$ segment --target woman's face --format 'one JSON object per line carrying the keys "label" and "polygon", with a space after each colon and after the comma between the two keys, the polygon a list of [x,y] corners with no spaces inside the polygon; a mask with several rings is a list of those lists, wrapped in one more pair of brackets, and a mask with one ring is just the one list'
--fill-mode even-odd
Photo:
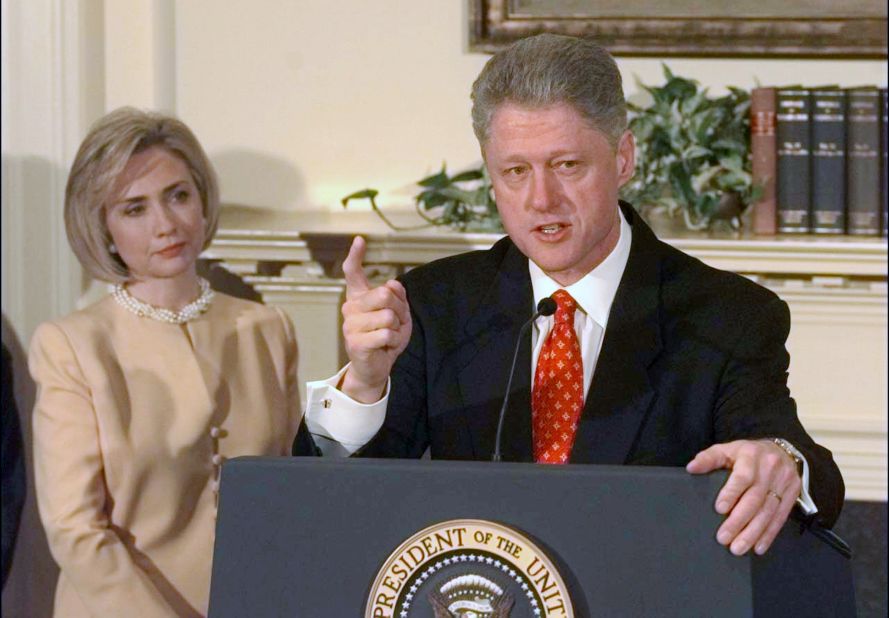
{"label": "woman's face", "polygon": [[173,278],[183,275],[194,275],[195,262],[203,247],[205,224],[201,199],[188,168],[183,160],[162,147],[156,145],[132,156],[117,181],[116,200],[106,208],[105,220],[117,252],[130,271],[131,279],[138,281]]}

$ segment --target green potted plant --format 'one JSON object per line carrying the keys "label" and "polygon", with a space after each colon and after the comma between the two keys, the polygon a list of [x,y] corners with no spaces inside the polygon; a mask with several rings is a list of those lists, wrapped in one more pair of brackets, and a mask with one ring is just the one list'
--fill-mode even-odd
{"label": "green potted plant", "polygon": [[[658,87],[638,85],[652,96],[652,103],[646,107],[629,103],[631,119],[629,125],[636,138],[636,174],[621,192],[621,197],[635,205],[643,216],[649,217],[660,210],[672,216],[682,215],[686,227],[693,230],[707,229],[718,221],[726,221],[735,228],[740,227],[743,210],[759,198],[762,188],[754,186],[749,151],[749,93],[737,88],[729,88],[729,94],[714,99],[693,80],[674,75],[664,64],[665,85]],[[419,181],[421,190],[415,197],[416,210],[429,225],[445,225],[461,231],[503,231],[484,165],[450,176],[443,164],[441,171]],[[375,203],[376,189],[365,189],[346,196],[342,201],[344,207],[353,199],[369,199],[373,210],[393,229],[404,229],[390,222]]]}
{"label": "green potted plant", "polygon": [[681,213],[686,226],[693,230],[706,229],[719,220],[729,221],[733,227],[740,227],[743,210],[760,196],[761,188],[754,186],[749,152],[749,93],[730,86],[728,95],[714,98],[694,80],[676,76],[663,64],[665,84],[659,88],[639,84],[654,100],[646,107],[630,104],[630,127],[636,138],[637,150],[636,175],[622,190],[621,197],[633,203],[646,214],[655,209],[665,210],[671,217]]}
{"label": "green potted plant", "polygon": [[343,207],[347,207],[349,201],[357,199],[368,199],[374,212],[393,230],[415,229],[434,225],[451,227],[459,231],[490,232],[499,232],[503,230],[492,194],[490,180],[483,165],[450,176],[444,164],[439,172],[422,179],[417,183],[422,189],[414,198],[416,211],[427,223],[409,228],[395,225],[384,214],[374,201],[379,191],[369,188],[355,192],[341,199]]}

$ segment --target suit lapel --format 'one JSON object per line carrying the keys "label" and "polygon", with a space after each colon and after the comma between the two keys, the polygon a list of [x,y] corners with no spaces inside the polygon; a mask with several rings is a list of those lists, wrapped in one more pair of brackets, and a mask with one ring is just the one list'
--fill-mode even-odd
{"label": "suit lapel", "polygon": [[[516,341],[522,325],[532,316],[533,300],[526,258],[510,243],[496,276],[466,324],[466,333],[471,344],[464,353],[464,363],[458,373],[458,380],[463,403],[463,409],[472,439],[475,459],[488,459],[493,452],[497,421],[505,392]],[[502,436],[502,459],[509,461],[531,461],[530,374],[531,361],[530,334],[521,340]]]}
{"label": "suit lapel", "polygon": [[574,463],[624,464],[629,455],[654,396],[654,391],[649,380],[647,368],[660,351],[662,346],[658,316],[660,281],[657,239],[631,208],[625,207],[624,212],[632,227],[632,244],[627,264],[613,303],[604,339],[570,459]]}

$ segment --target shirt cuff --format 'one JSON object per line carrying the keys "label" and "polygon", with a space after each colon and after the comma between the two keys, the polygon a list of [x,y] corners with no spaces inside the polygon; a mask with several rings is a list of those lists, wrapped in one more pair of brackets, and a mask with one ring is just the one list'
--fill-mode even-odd
{"label": "shirt cuff", "polygon": [[384,394],[380,401],[370,404],[364,404],[356,401],[336,388],[350,365],[347,364],[335,375],[327,379],[307,382],[307,400],[305,418],[306,425],[316,444],[325,456],[349,456],[369,442],[382,426],[385,417],[390,385],[388,380]]}
{"label": "shirt cuff", "polygon": [[809,490],[809,465],[804,455],[789,442],[782,439],[779,446],[801,462],[802,469],[801,478],[801,489],[799,497],[796,500],[797,504],[805,514],[811,516],[818,512],[818,509],[811,497]]}

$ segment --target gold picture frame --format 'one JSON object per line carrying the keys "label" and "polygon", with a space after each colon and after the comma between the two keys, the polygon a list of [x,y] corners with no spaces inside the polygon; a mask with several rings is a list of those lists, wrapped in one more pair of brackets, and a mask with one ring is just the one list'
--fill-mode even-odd
{"label": "gold picture frame", "polygon": [[[887,7],[884,0],[783,0],[777,3],[758,0],[631,0],[470,0],[470,50],[494,52],[523,37],[543,32],[593,37],[616,56],[695,57],[786,57],[887,59]],[[706,16],[700,10],[703,3],[706,7]]]}

